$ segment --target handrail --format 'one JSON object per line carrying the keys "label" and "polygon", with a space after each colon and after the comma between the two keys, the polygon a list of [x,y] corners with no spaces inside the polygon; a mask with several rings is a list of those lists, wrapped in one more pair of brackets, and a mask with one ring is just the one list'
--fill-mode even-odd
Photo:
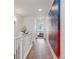
{"label": "handrail", "polygon": [[21,36],[14,37],[14,39],[18,39],[22,38],[26,35],[32,35],[32,33],[28,33],[30,34],[24,34]]}
{"label": "handrail", "polygon": [[[23,51],[25,51],[30,48],[31,47],[28,48],[26,47],[27,43],[26,44],[27,39],[30,43],[31,41],[30,46],[32,42],[31,38],[32,40],[32,33],[28,33],[30,34],[24,34],[15,36],[14,39],[16,43],[14,44],[16,45],[15,48],[16,46],[15,52],[16,54],[16,48],[18,51],[18,46],[20,46],[20,52],[19,50],[20,54],[19,57],[21,58],[19,59],[23,59],[24,58],[24,54],[25,55],[28,53]],[[28,40],[28,39],[29,39],[30,40]],[[20,43],[20,44],[19,45],[19,43]],[[17,57],[17,56],[16,55],[16,57]],[[26,50],[25,50],[25,49],[26,49]]]}

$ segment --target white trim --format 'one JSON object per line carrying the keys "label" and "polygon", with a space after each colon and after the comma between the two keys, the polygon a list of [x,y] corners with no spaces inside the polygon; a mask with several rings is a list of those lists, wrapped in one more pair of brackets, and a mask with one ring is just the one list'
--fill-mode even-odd
{"label": "white trim", "polygon": [[48,39],[47,40],[48,46],[52,54],[53,58],[53,59],[57,59],[57,57],[50,45]]}
{"label": "white trim", "polygon": [[65,59],[65,0],[61,0],[60,5],[60,15],[61,13],[60,18],[60,59]]}
{"label": "white trim", "polygon": [[28,50],[24,55],[23,59],[27,59],[26,58],[33,46],[32,44],[31,44]]}

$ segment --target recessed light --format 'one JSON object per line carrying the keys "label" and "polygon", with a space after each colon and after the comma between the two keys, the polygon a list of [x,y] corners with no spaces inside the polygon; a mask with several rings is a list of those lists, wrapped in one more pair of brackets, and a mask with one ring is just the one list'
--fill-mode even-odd
{"label": "recessed light", "polygon": [[40,8],[37,10],[40,12],[43,10]]}

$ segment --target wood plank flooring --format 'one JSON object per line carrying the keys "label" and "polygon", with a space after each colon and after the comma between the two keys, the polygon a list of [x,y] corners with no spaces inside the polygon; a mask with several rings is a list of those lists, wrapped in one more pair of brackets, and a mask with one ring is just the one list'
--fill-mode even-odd
{"label": "wood plank flooring", "polygon": [[35,43],[34,44],[34,45],[26,59],[53,59],[52,55],[49,48],[45,39],[37,39]]}

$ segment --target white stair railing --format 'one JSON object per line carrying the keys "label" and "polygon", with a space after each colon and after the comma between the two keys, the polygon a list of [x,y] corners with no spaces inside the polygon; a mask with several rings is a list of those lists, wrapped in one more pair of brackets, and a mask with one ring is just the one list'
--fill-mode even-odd
{"label": "white stair railing", "polygon": [[32,35],[33,34],[24,34],[20,36],[16,36],[14,40],[14,49],[15,59],[25,59],[25,58],[29,52],[29,50],[32,46],[32,40],[33,42]]}

